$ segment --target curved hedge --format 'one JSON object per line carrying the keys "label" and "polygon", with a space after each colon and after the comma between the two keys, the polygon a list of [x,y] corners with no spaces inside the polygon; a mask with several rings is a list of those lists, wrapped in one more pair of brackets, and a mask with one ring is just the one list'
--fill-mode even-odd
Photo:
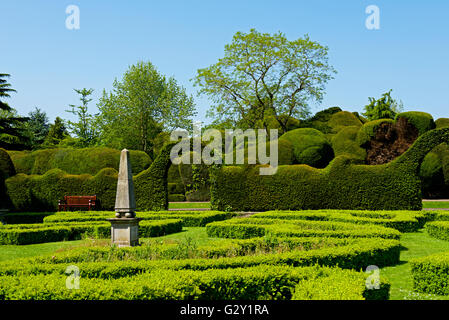
{"label": "curved hedge", "polygon": [[241,218],[211,223],[206,226],[207,234],[212,237],[244,239],[269,235],[287,237],[321,237],[356,238],[360,237],[365,238],[375,237],[389,239],[400,239],[400,231],[389,228],[371,225],[359,225],[351,223],[327,221],[288,220],[264,218],[253,219],[249,218]]}
{"label": "curved hedge", "polygon": [[322,210],[318,211],[271,211],[255,214],[250,217],[250,219],[277,219],[290,221],[297,220],[322,221],[331,221],[348,222],[356,224],[373,224],[395,229],[401,232],[415,232],[422,228],[427,219],[423,213],[415,211],[363,211],[341,210]]}
{"label": "curved hedge", "polygon": [[259,166],[238,167],[232,166],[222,166],[211,171],[211,204],[213,209],[222,210],[230,209],[240,211],[294,210],[315,209],[395,210],[422,210],[421,182],[418,174],[421,163],[426,155],[435,147],[441,143],[449,141],[449,128],[434,129],[421,135],[407,151],[393,161],[383,165],[362,165],[352,164],[350,158],[343,156],[337,157],[325,169],[318,169],[303,165],[279,166],[276,173],[270,176],[259,176]]}
{"label": "curved hedge", "polygon": [[415,111],[409,111],[411,112],[406,112],[400,113],[396,116],[396,120],[400,118],[406,118],[414,127],[418,129],[419,135],[421,135],[428,131],[436,128],[436,126],[432,116],[428,113]]}
{"label": "curved hedge", "polygon": [[366,150],[361,147],[357,141],[358,132],[360,131],[360,126],[348,126],[341,129],[337,134],[332,137],[331,141],[332,147],[336,156],[346,155],[351,157],[363,163],[366,157]]}
{"label": "curved hedge", "polygon": [[[82,223],[31,224],[17,225],[10,225],[0,226],[0,245],[20,245],[41,243],[63,241],[77,240],[82,238],[85,234],[99,238],[108,238],[111,234],[111,224],[103,219],[101,222],[93,223],[91,221]],[[176,219],[166,219],[168,220],[145,221],[141,221],[139,225],[139,237],[155,237],[182,231],[182,220]]]}
{"label": "curved hedge", "polygon": [[[232,217],[229,213],[213,211],[158,211],[156,212],[137,212],[136,215],[144,220],[175,219],[180,219],[183,221],[183,225],[187,227],[202,227],[211,222],[224,220]],[[87,222],[103,221],[107,218],[113,216],[113,212],[74,212],[69,214],[65,213],[57,213],[53,215],[45,217],[43,221],[45,223],[65,223],[74,222],[78,223]]]}
{"label": "curved hedge", "polygon": [[[96,195],[102,209],[109,210],[114,210],[118,174],[116,170],[111,168],[101,169],[94,177],[88,174],[78,175],[68,174],[59,169],[53,169],[42,175],[32,175],[18,174],[5,180],[7,197],[12,204],[12,209],[16,211],[57,211],[58,200],[63,199],[63,195]],[[174,143],[164,145],[158,156],[149,168],[133,177],[138,210],[168,210],[167,170],[171,163],[170,158],[170,151]]]}
{"label": "curved hedge", "polygon": [[449,240],[449,221],[434,221],[430,222],[427,222],[425,226],[427,233],[432,237],[443,240]]}
{"label": "curved hedge", "polygon": [[415,291],[426,293],[442,295],[449,295],[449,252],[443,252],[416,259],[410,260],[413,283],[413,287]]}
{"label": "curved hedge", "polygon": [[[342,288],[333,294],[326,295],[325,299],[387,299],[389,295],[389,284],[382,280],[380,290],[369,290],[364,287],[365,279],[364,274],[359,272],[332,268],[323,268],[313,267],[301,268],[264,266],[242,269],[194,271],[189,270],[175,271],[164,269],[131,277],[115,279],[83,279],[82,290],[67,290],[65,283],[65,278],[58,275],[6,276],[0,277],[0,299],[5,300],[116,300],[229,300],[233,299],[248,300],[284,300],[299,296],[308,299],[324,299],[318,293],[309,291],[306,297],[297,284],[307,284],[309,280],[315,282],[320,279],[328,283],[338,283],[343,284]],[[294,290],[301,290],[297,294]]]}
{"label": "curved hedge", "polygon": [[346,111],[341,111],[332,115],[329,120],[328,124],[331,128],[332,129],[332,133],[338,133],[338,132],[346,127],[352,126],[361,127],[362,123],[357,116],[353,113]]}
{"label": "curved hedge", "polygon": [[[120,157],[120,150],[113,149],[105,147],[92,147],[90,148],[75,149],[67,148],[44,149],[31,152],[27,151],[9,151],[17,173],[32,174],[41,175],[52,169],[60,169],[70,174],[88,174],[95,175],[101,170],[107,168],[115,168],[118,172]],[[130,159],[132,166],[132,173],[136,174],[145,170],[151,165],[151,159],[144,151],[130,150]]]}

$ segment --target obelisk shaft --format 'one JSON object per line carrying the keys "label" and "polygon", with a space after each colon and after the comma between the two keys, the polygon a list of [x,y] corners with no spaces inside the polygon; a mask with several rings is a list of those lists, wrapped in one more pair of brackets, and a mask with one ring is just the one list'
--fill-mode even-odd
{"label": "obelisk shaft", "polygon": [[129,151],[125,149],[121,151],[119,171],[117,187],[116,199],[115,206],[116,217],[122,217],[131,218],[135,217],[135,212],[136,206],[134,188],[131,166],[129,155]]}

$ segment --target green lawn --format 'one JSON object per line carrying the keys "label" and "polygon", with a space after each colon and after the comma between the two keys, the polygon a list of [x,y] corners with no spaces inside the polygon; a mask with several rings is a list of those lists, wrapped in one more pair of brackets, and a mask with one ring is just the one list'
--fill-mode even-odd
{"label": "green lawn", "polygon": [[210,209],[210,202],[175,202],[177,203],[170,202],[169,205],[169,209]]}
{"label": "green lawn", "polygon": [[405,233],[401,235],[401,244],[405,249],[401,251],[400,264],[394,266],[382,268],[380,274],[388,279],[391,284],[390,299],[395,300],[429,300],[440,299],[448,300],[449,297],[424,294],[419,294],[412,291],[412,282],[410,266],[409,262],[411,259],[425,256],[444,251],[449,251],[449,241],[440,240],[429,237],[425,231],[421,230],[420,232],[414,233]]}
{"label": "green lawn", "polygon": [[423,201],[423,208],[427,208],[444,209],[449,209],[449,202],[443,201]]}

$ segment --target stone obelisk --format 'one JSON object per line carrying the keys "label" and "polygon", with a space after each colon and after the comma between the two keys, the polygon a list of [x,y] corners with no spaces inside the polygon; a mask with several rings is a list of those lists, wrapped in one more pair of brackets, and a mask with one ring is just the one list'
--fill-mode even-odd
{"label": "stone obelisk", "polygon": [[115,207],[115,214],[116,218],[107,219],[111,224],[111,243],[120,247],[135,246],[139,244],[138,237],[138,233],[139,221],[142,219],[136,218],[135,212],[136,205],[133,180],[130,160],[129,157],[129,151],[125,149],[121,151],[117,188]]}

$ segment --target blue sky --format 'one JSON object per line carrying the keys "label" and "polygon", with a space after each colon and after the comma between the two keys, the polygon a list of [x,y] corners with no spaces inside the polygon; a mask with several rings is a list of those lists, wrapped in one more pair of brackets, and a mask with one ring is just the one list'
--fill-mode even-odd
{"label": "blue sky", "polygon": [[[195,97],[198,111],[197,120],[208,122],[204,115],[210,104],[207,98],[197,97],[192,81],[197,69],[209,66],[222,57],[225,44],[230,43],[235,31],[248,32],[251,28],[270,33],[282,31],[291,41],[308,33],[311,39],[329,47],[329,61],[339,73],[328,83],[325,98],[320,105],[311,104],[313,113],[331,106],[339,106],[345,110],[362,112],[370,96],[376,97],[393,88],[392,96],[403,101],[406,110],[418,110],[431,113],[435,119],[449,116],[449,0],[418,1],[414,0],[372,1],[356,0],[274,1],[254,0],[116,1],[84,0],[80,1],[28,1],[0,1],[0,26],[2,33],[0,56],[0,73],[11,73],[10,83],[18,91],[7,101],[23,115],[37,107],[46,111],[52,121],[57,115],[70,120],[72,115],[64,112],[69,104],[77,104],[78,98],[73,88],[95,88],[90,112],[96,112],[96,103],[103,89],[110,90],[114,79],[120,78],[130,65],[140,60],[152,62],[163,74],[174,77]],[[72,4],[80,8],[80,30],[70,30],[65,27],[66,7]],[[367,15],[364,10],[370,4],[380,8],[380,30],[369,30],[364,26]]]}

